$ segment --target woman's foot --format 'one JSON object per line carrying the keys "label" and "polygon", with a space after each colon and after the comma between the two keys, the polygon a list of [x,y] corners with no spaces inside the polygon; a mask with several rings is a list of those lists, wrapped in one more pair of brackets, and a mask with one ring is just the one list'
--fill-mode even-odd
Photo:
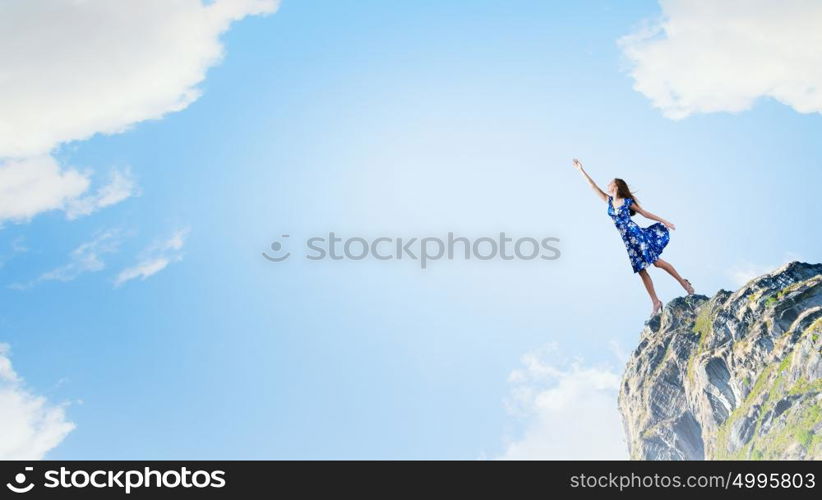
{"label": "woman's foot", "polygon": [[663,305],[662,301],[658,300],[653,304],[653,307],[651,317],[655,315],[662,309]]}
{"label": "woman's foot", "polygon": [[694,293],[694,289],[689,280],[685,279],[684,280],[684,284],[683,286],[688,294],[689,295],[693,295]]}

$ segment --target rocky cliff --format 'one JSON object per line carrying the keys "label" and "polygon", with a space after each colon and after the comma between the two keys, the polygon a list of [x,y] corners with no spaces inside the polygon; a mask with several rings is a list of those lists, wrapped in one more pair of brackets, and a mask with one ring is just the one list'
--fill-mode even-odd
{"label": "rocky cliff", "polygon": [[793,262],[755,279],[735,292],[721,290],[712,298],[698,295],[678,298],[667,304],[661,312],[646,323],[638,346],[629,359],[620,388],[619,404],[632,458],[652,460],[707,459],[822,459],[822,265]]}

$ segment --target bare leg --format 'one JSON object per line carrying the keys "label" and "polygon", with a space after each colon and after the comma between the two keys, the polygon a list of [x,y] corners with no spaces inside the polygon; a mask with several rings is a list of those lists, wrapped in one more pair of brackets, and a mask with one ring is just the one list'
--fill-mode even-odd
{"label": "bare leg", "polygon": [[642,269],[642,270],[638,272],[647,291],[652,301],[653,305],[652,315],[659,311],[662,306],[662,302],[658,298],[655,292],[654,286],[651,278],[646,269]]}
{"label": "bare leg", "polygon": [[664,270],[677,280],[681,286],[685,289],[687,293],[691,294],[695,293],[694,292],[693,288],[688,281],[682,278],[672,265],[663,259],[660,258],[654,262],[654,266],[655,266]]}

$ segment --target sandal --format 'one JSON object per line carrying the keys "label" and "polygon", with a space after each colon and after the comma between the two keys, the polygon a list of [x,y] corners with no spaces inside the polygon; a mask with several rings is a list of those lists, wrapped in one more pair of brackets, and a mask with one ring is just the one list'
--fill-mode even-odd
{"label": "sandal", "polygon": [[686,279],[684,279],[684,280],[687,285],[685,288],[689,296],[690,295],[694,295],[694,289],[690,281]]}
{"label": "sandal", "polygon": [[651,315],[651,317],[655,316],[658,312],[660,312],[663,306],[663,302],[660,300],[655,303]]}

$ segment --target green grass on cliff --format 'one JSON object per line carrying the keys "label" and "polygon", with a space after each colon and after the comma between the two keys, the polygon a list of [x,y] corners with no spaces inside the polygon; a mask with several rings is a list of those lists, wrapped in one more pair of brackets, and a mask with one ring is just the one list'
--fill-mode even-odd
{"label": "green grass on cliff", "polygon": [[[765,299],[764,304],[766,308],[774,306],[789,294],[806,286],[810,286],[817,282],[820,278],[815,277],[808,280],[801,281],[788,285]],[[749,301],[755,302],[761,298],[763,292],[760,292],[752,294],[748,296]]]}
{"label": "green grass on cliff", "polygon": [[816,343],[819,339],[820,333],[822,333],[822,317],[818,318],[810,325],[803,331],[802,335],[810,335],[813,342]]}
{"label": "green grass on cliff", "polygon": [[701,308],[694,321],[693,331],[701,336],[706,336],[710,334],[712,329],[711,320],[712,307],[705,307],[709,304],[707,304]]}
{"label": "green grass on cliff", "polygon": [[693,332],[699,335],[700,339],[697,347],[693,352],[687,363],[686,375],[691,384],[694,380],[694,364],[697,357],[705,350],[708,341],[713,331],[711,318],[713,310],[709,303],[705,303],[700,309],[694,321]]}
{"label": "green grass on cliff", "polygon": [[[774,409],[777,403],[786,396],[798,396],[822,393],[822,379],[810,380],[804,377],[794,381],[789,370],[794,358],[793,350],[781,359],[763,367],[752,386],[750,378],[746,377],[744,385],[751,388],[744,400],[717,429],[716,438],[715,459],[777,459],[785,456],[785,452],[792,447],[801,446],[805,449],[805,456],[818,457],[822,454],[822,433],[813,431],[822,423],[822,407],[814,397],[803,397],[778,418],[778,422],[765,432],[762,426],[764,416]],[[699,343],[687,363],[687,378],[693,384],[698,357],[707,350],[710,338],[714,334],[712,324],[713,309],[709,303],[703,306],[694,320],[693,331],[700,336]],[[734,452],[728,452],[730,430],[739,420],[749,414],[756,404],[761,405],[756,411],[753,436],[749,442]],[[764,300],[764,306],[772,307],[787,295],[808,284],[804,281],[787,286]],[[816,345],[822,333],[822,318],[818,318],[802,332],[801,336],[806,336]],[[762,299],[761,292],[747,297],[752,303]],[[769,329],[773,327],[768,317],[764,319]]]}
{"label": "green grass on cliff", "polygon": [[[805,403],[805,407],[798,411],[792,408],[787,414],[785,424],[760,436],[763,416],[769,412],[784,395],[798,395],[822,392],[822,379],[810,381],[806,378],[800,378],[790,388],[786,388],[786,371],[792,363],[794,352],[791,352],[778,363],[772,363],[763,369],[745,400],[718,429],[716,440],[716,459],[777,459],[784,456],[784,452],[796,443],[802,444],[809,456],[816,456],[818,450],[822,449],[822,437],[813,431],[822,421],[822,408],[812,400]],[[748,414],[752,406],[760,401],[762,405],[758,413],[758,417],[752,439],[744,446],[733,452],[728,451],[730,430],[736,421]],[[767,396],[761,397],[767,390]]]}
{"label": "green grass on cliff", "polygon": [[822,408],[817,404],[810,403],[800,411],[791,412],[788,416],[784,426],[776,432],[772,431],[752,441],[751,446],[751,456],[755,453],[763,459],[778,459],[784,456],[784,452],[796,443],[804,447],[809,455],[813,456],[820,441],[819,437],[814,433],[814,429],[822,420]]}
{"label": "green grass on cliff", "polygon": [[[739,419],[745,416],[767,388],[770,388],[769,380],[776,367],[775,363],[765,367],[756,380],[752,389],[741,405],[735,409],[717,430],[716,443],[716,459],[745,459],[748,455],[749,445],[744,446],[735,452],[732,453],[728,451],[729,436],[732,425]],[[761,422],[757,422],[757,431]]]}

